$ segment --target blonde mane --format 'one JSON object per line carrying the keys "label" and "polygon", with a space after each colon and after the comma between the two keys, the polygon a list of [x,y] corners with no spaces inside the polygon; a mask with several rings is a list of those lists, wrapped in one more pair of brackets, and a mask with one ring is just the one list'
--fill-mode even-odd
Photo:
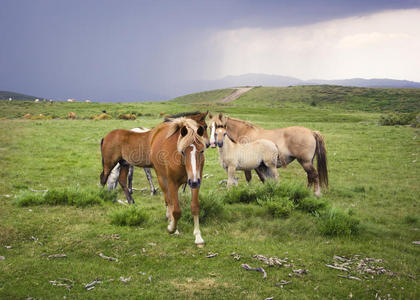
{"label": "blonde mane", "polygon": [[185,136],[179,134],[177,144],[177,148],[178,152],[182,152],[189,146],[194,143],[200,143],[205,146],[205,142],[203,137],[198,135],[197,131],[199,127],[196,121],[184,117],[178,118],[169,120],[169,128],[167,133],[166,138],[168,138],[175,134],[179,130],[181,130],[184,126],[188,130]]}

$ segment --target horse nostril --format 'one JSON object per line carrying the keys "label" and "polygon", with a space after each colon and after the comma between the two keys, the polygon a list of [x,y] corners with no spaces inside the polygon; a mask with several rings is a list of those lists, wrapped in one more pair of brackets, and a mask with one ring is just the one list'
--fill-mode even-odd
{"label": "horse nostril", "polygon": [[189,178],[187,182],[190,187],[191,185],[191,180]]}
{"label": "horse nostril", "polygon": [[198,181],[198,185],[202,184],[201,183],[201,179],[199,177]]}

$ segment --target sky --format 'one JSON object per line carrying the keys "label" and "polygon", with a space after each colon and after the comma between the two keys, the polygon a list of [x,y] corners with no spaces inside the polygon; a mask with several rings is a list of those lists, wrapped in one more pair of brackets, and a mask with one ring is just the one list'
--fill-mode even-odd
{"label": "sky", "polygon": [[97,101],[143,101],[167,99],[172,96],[170,91],[197,80],[215,80],[230,75],[257,73],[290,76],[302,79],[387,78],[420,81],[420,0],[359,0],[347,1],[335,0],[309,1],[287,0],[283,1],[223,0],[164,0],[111,1],[107,0],[0,0],[0,89],[55,99],[91,99]]}

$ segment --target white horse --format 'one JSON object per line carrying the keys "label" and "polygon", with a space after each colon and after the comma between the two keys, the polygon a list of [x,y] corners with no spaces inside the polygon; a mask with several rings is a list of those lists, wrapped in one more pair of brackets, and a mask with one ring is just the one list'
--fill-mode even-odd
{"label": "white horse", "polygon": [[235,177],[235,171],[238,170],[246,171],[257,170],[261,175],[260,179],[264,182],[266,178],[274,178],[278,180],[277,164],[278,156],[278,150],[276,145],[269,140],[261,139],[249,143],[243,144],[237,143],[228,136],[226,130],[226,126],[222,124],[223,125],[212,124],[212,132],[219,149],[219,160],[223,168],[227,171],[228,175],[227,188],[233,185],[238,185],[237,180]]}
{"label": "white horse", "polygon": [[[117,163],[111,172],[108,178],[107,182],[108,190],[113,190],[117,188],[119,175],[120,173],[120,167],[121,169],[120,163]],[[156,195],[157,190],[155,189],[152,178],[151,169],[149,168],[144,168],[145,173],[148,181],[150,185],[151,195]],[[131,195],[132,193],[132,189],[133,171],[134,167],[130,165],[128,177],[128,188]],[[150,129],[142,127],[139,127],[131,129],[131,131],[138,132],[145,132],[150,131]]]}

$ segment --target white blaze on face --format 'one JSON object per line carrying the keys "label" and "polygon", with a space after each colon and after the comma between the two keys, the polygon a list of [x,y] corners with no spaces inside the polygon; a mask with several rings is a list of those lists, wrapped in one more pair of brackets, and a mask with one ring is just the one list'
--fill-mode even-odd
{"label": "white blaze on face", "polygon": [[215,130],[215,123],[214,121],[211,125],[211,130],[210,143],[211,145],[215,144],[215,136],[214,138]]}
{"label": "white blaze on face", "polygon": [[193,181],[196,182],[197,180],[197,173],[196,156],[196,148],[194,144],[191,144],[191,147],[194,149],[190,152],[191,158],[191,163],[193,175]]}

